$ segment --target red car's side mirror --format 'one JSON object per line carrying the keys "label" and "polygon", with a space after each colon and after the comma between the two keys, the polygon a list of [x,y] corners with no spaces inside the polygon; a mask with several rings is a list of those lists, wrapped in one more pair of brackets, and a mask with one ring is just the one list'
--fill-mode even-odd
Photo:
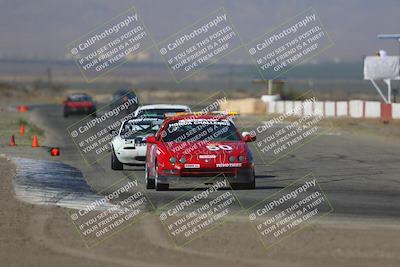
{"label": "red car's side mirror", "polygon": [[256,141],[256,136],[253,136],[249,134],[246,134],[244,137],[244,141],[247,142],[252,142]]}
{"label": "red car's side mirror", "polygon": [[152,144],[156,144],[158,142],[155,136],[148,136],[146,139],[146,143]]}

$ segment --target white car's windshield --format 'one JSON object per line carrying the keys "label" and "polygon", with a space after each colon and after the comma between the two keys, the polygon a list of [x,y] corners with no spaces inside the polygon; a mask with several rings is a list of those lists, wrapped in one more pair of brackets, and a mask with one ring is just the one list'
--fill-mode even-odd
{"label": "white car's windshield", "polygon": [[158,131],[160,127],[161,121],[144,121],[140,122],[134,122],[136,123],[128,122],[124,123],[123,127],[122,127],[120,135],[125,139],[132,139],[136,137],[141,136],[153,135]]}
{"label": "white car's windshield", "polygon": [[164,116],[165,114],[169,113],[186,112],[188,111],[185,109],[180,109],[166,108],[164,109],[147,109],[139,110],[137,116],[146,115]]}

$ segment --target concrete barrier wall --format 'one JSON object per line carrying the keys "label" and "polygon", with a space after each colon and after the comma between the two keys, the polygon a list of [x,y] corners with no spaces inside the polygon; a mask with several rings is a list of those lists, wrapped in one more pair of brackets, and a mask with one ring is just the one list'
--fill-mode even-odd
{"label": "concrete barrier wall", "polygon": [[[381,102],[377,101],[349,100],[351,101],[319,101],[313,102],[291,101],[275,101],[267,103],[267,113],[276,113],[280,114],[285,113],[296,116],[309,115],[323,115],[326,117],[341,117],[364,118],[381,118],[382,114],[382,106]],[[400,119],[400,103],[393,103],[391,106],[391,119]]]}
{"label": "concrete barrier wall", "polygon": [[400,119],[400,103],[393,103],[392,106],[392,118],[395,119]]}
{"label": "concrete barrier wall", "polygon": [[294,115],[301,116],[303,114],[302,101],[294,101]]}
{"label": "concrete barrier wall", "polygon": [[313,109],[314,103],[312,102],[304,102],[303,108],[304,108],[303,114],[306,116],[311,115],[313,115]]}
{"label": "concrete barrier wall", "polygon": [[285,108],[284,110],[285,105],[285,101],[276,101],[276,105],[277,105],[276,109],[277,113],[281,114],[284,113],[285,113]]}
{"label": "concrete barrier wall", "polygon": [[348,102],[346,101],[337,101],[336,104],[336,116],[348,116]]}
{"label": "concrete barrier wall", "polygon": [[276,102],[274,101],[269,102],[267,103],[268,113],[276,113]]}
{"label": "concrete barrier wall", "polygon": [[335,117],[336,115],[336,103],[332,101],[326,101],[324,102],[325,106],[325,116],[328,117]]}
{"label": "concrete barrier wall", "polygon": [[294,111],[294,101],[284,101],[285,103],[285,113],[292,115],[293,115]]}
{"label": "concrete barrier wall", "polygon": [[369,118],[380,118],[381,114],[381,103],[377,101],[365,101],[365,112],[364,117]]}
{"label": "concrete barrier wall", "polygon": [[264,102],[263,103],[260,99],[252,98],[245,98],[243,99],[238,99],[228,100],[225,102],[221,103],[220,110],[237,111],[241,114],[265,114],[267,110],[267,107]]}
{"label": "concrete barrier wall", "polygon": [[350,101],[349,102],[349,112],[350,117],[357,118],[363,118],[364,116],[364,101],[358,100],[352,100]]}
{"label": "concrete barrier wall", "polygon": [[318,115],[324,115],[324,102],[320,101],[316,101],[314,104],[314,109],[313,114],[317,116]]}

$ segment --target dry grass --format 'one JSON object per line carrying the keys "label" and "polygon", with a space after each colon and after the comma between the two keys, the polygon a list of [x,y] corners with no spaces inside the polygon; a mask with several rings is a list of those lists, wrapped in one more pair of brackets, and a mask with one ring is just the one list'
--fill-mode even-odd
{"label": "dry grass", "polygon": [[[16,142],[18,146],[30,146],[32,141],[33,136],[36,135],[39,137],[44,137],[44,131],[29,121],[29,113],[25,113],[6,111],[1,111],[0,115],[2,118],[0,121],[0,146],[4,146],[9,144],[10,136],[14,134]],[[25,124],[25,133],[22,135],[18,132],[21,124]]]}

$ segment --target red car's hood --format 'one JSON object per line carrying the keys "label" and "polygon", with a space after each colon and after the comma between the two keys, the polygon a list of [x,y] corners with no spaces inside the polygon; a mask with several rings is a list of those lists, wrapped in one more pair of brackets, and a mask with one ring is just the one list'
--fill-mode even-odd
{"label": "red car's hood", "polygon": [[247,146],[245,142],[241,141],[212,141],[207,142],[197,141],[195,142],[170,142],[164,143],[165,152],[176,158],[178,160],[184,156],[189,164],[190,163],[196,162],[196,163],[205,161],[208,162],[228,162],[230,156],[234,156],[237,157],[241,155],[247,155]]}

